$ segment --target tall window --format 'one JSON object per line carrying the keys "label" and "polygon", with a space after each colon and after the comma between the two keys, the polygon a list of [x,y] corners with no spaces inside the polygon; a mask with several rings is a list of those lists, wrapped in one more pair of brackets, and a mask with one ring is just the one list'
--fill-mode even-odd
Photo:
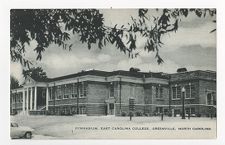
{"label": "tall window", "polygon": [[181,86],[177,86],[177,98],[181,98]]}
{"label": "tall window", "polygon": [[79,90],[80,96],[81,98],[87,95],[87,83],[83,82],[79,84]]}
{"label": "tall window", "polygon": [[73,83],[72,86],[72,93],[71,97],[73,98],[77,97],[77,84]]}
{"label": "tall window", "polygon": [[191,86],[189,85],[187,85],[186,84],[185,89],[186,93],[185,91],[186,94],[185,98],[191,98]]}
{"label": "tall window", "polygon": [[176,99],[177,94],[177,90],[176,87],[172,87],[172,98],[175,99]]}
{"label": "tall window", "polygon": [[154,87],[156,88],[155,90],[156,92],[155,91],[156,95],[156,98],[159,98],[159,87],[158,86]]}
{"label": "tall window", "polygon": [[191,98],[194,98],[196,95],[196,89],[194,85],[192,85],[190,86],[191,92]]}
{"label": "tall window", "polygon": [[172,87],[172,99],[180,99],[181,97],[181,86],[174,85],[176,86]]}
{"label": "tall window", "polygon": [[163,87],[161,86],[156,86],[156,98],[163,98]]}
{"label": "tall window", "polygon": [[209,93],[207,95],[207,105],[216,105],[216,102],[215,93],[213,92]]}
{"label": "tall window", "polygon": [[114,97],[114,83],[112,81],[110,84],[110,97]]}
{"label": "tall window", "polygon": [[79,114],[86,114],[86,106],[80,106],[79,109]]}
{"label": "tall window", "polygon": [[160,87],[160,98],[163,98],[163,87]]}
{"label": "tall window", "polygon": [[58,87],[57,85],[57,99],[62,99],[62,88],[60,84]]}
{"label": "tall window", "polygon": [[70,90],[70,84],[66,84],[65,86],[64,84],[64,97],[62,98],[67,99],[69,98]]}

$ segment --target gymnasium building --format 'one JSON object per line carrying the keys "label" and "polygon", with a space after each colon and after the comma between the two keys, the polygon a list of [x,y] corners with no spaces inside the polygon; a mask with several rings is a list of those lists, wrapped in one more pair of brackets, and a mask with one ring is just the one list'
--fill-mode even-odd
{"label": "gymnasium building", "polygon": [[[121,70],[109,72],[96,70],[82,71],[74,74],[53,78],[49,78],[44,81],[36,80],[30,77],[26,78],[21,88],[11,90],[10,97],[10,108],[11,114],[17,114],[19,113],[33,115],[39,114],[52,115],[81,115],[81,114],[89,116],[94,115],[107,115],[126,116],[129,112],[129,100],[134,99],[134,109],[133,113],[137,116],[151,116],[158,115],[161,113],[172,116],[180,116],[182,109],[182,105],[184,105],[186,114],[190,114],[193,116],[216,116],[216,72],[199,70],[193,71],[188,71],[185,69],[178,69],[177,73],[171,74],[147,72],[142,72],[138,69],[132,68],[128,71]],[[184,100],[184,104],[182,104],[183,98]]]}

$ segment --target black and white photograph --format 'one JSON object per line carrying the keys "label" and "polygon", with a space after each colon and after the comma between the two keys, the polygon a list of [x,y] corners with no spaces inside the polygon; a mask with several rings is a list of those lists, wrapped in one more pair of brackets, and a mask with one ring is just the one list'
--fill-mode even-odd
{"label": "black and white photograph", "polygon": [[217,8],[139,8],[77,9],[30,9],[10,9],[10,94],[8,98],[10,102],[10,139],[38,140],[71,139],[217,139],[217,36]]}

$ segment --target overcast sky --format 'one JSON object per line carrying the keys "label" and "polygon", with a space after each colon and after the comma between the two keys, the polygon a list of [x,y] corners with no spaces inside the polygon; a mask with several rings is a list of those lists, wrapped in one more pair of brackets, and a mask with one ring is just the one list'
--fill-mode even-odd
{"label": "overcast sky", "polygon": [[[86,44],[82,44],[77,38],[77,36],[72,36],[70,42],[73,43],[72,51],[67,51],[55,45],[51,45],[43,54],[43,59],[40,61],[35,61],[36,55],[33,50],[36,46],[36,42],[31,42],[31,45],[27,47],[26,57],[30,59],[37,66],[41,66],[50,78],[69,74],[76,73],[82,70],[95,69],[108,71],[119,70],[129,70],[130,67],[136,67],[141,69],[141,71],[146,71],[172,73],[176,72],[177,68],[181,67],[185,67],[189,70],[216,70],[216,33],[208,33],[216,27],[216,24],[211,21],[217,19],[214,17],[199,18],[194,15],[189,15],[189,17],[182,19],[178,31],[175,33],[173,32],[164,36],[162,40],[164,44],[160,49],[160,54],[164,61],[164,64],[158,65],[155,58],[154,59],[155,54],[142,51],[139,57],[132,59],[122,53],[114,46],[109,44],[101,50],[94,46],[89,51]],[[129,10],[123,9],[125,10],[100,10],[104,15],[106,25],[111,26],[117,24],[121,25],[129,22],[131,16],[136,17],[138,11],[134,9]],[[17,63],[11,63],[11,74],[21,81],[22,80],[21,73],[22,67]],[[140,40],[137,45],[138,49],[142,50],[144,45],[142,40]],[[151,10],[151,14],[156,16],[162,14],[159,12],[155,12],[155,10]]]}

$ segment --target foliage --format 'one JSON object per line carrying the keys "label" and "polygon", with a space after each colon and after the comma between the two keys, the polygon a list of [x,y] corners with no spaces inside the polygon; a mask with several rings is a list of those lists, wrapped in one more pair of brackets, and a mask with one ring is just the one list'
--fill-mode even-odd
{"label": "foliage", "polygon": [[121,112],[121,116],[125,117],[126,115],[127,117],[127,112]]}
{"label": "foliage", "polygon": [[25,44],[30,44],[30,41],[35,40],[37,43],[35,50],[37,54],[37,60],[42,60],[42,53],[52,44],[56,44],[64,49],[68,49],[71,50],[73,44],[67,44],[67,40],[71,38],[70,34],[78,34],[81,42],[87,44],[88,49],[91,49],[92,44],[97,44],[100,49],[109,43],[114,45],[122,52],[126,54],[131,58],[134,58],[138,56],[140,52],[136,52],[137,46],[136,47],[138,37],[145,39],[144,51],[150,52],[154,52],[156,59],[159,64],[163,62],[163,60],[159,54],[159,50],[163,43],[161,39],[164,34],[178,31],[179,23],[184,17],[188,17],[189,13],[194,13],[198,17],[206,17],[206,15],[214,16],[216,13],[216,9],[164,9],[160,11],[156,9],[162,15],[159,17],[150,17],[149,10],[147,9],[138,9],[138,19],[131,17],[132,23],[125,24],[121,26],[117,26],[117,24],[113,27],[104,25],[104,20],[103,15],[98,9],[12,9],[10,15],[10,52],[12,61],[20,61],[25,66],[29,67],[30,61],[25,59],[24,55],[26,51]]}
{"label": "foliage", "polygon": [[34,67],[32,68],[31,68],[27,70],[23,70],[23,74],[25,77],[29,76],[33,79],[37,81],[45,81],[47,78],[46,71],[45,73],[41,67]]}
{"label": "foliage", "polygon": [[19,82],[15,77],[11,76],[10,77],[10,89],[15,89],[19,87],[19,85],[20,87]]}
{"label": "foliage", "polygon": [[143,116],[143,113],[140,111],[138,111],[134,114],[136,114],[136,116]]}

